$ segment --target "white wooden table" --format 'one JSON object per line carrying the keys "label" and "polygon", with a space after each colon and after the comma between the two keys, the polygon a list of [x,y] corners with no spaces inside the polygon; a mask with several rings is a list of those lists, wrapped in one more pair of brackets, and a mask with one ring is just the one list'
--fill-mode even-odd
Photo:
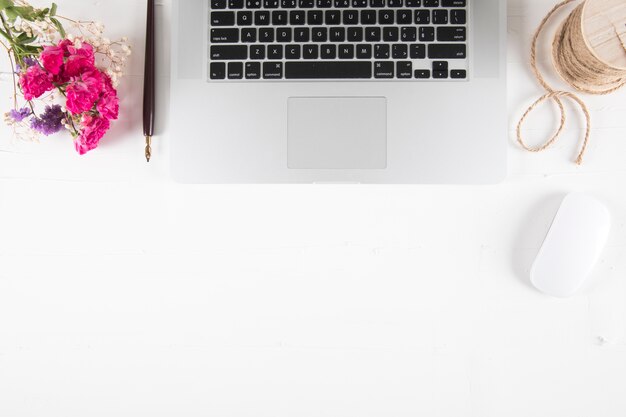
{"label": "white wooden table", "polygon": [[[593,113],[593,139],[583,167],[572,164],[579,145],[581,119],[573,112],[567,133],[554,149],[535,156],[519,150],[510,134],[510,176],[504,184],[489,187],[377,186],[188,186],[172,183],[168,173],[168,143],[155,139],[155,160],[148,166],[143,159],[141,109],[144,2],[132,0],[58,0],[63,14],[104,21],[112,37],[127,35],[137,47],[122,89],[122,117],[99,150],[83,158],[75,155],[70,140],[55,136],[38,144],[14,143],[6,126],[0,127],[0,417],[188,416],[324,416],[623,417],[626,413],[626,97],[626,90],[608,97],[585,97]],[[528,270],[561,198],[570,191],[592,192],[609,205],[615,219],[609,243],[589,285],[581,294],[563,301],[542,296],[528,285]],[[540,93],[526,65],[531,32],[552,3],[544,0],[509,1],[509,104],[512,128],[526,105]],[[537,141],[551,130],[556,116],[549,106],[528,123],[528,136]],[[0,81],[2,109],[10,106],[7,74]],[[168,2],[159,8],[162,18],[169,12]],[[164,42],[162,61],[167,62],[167,46]]]}

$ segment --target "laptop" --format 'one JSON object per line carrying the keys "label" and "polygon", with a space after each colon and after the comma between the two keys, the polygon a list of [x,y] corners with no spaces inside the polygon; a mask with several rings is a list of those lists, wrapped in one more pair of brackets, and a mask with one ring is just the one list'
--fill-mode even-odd
{"label": "laptop", "polygon": [[361,183],[384,184],[487,184],[502,181],[507,171],[506,50],[506,1],[497,0],[178,0],[173,2],[171,105],[171,166],[173,178],[183,183]]}

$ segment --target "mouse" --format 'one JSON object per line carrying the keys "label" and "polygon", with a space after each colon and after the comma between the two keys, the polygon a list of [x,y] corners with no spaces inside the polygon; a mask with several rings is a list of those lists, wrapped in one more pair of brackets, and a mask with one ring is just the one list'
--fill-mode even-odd
{"label": "mouse", "polygon": [[611,218],[608,208],[600,201],[594,197],[584,193],[573,193],[566,196],[562,202],[535,260],[531,268],[530,279],[533,286],[543,293],[556,297],[563,298],[570,297],[577,293],[586,281],[600,257],[607,242],[610,230]]}

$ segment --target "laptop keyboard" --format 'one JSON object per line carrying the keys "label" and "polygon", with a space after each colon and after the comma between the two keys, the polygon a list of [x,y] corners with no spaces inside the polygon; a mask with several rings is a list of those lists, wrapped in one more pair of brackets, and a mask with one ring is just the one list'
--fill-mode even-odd
{"label": "laptop keyboard", "polygon": [[468,78],[468,13],[467,0],[209,0],[209,81],[258,80],[438,80],[464,80]]}

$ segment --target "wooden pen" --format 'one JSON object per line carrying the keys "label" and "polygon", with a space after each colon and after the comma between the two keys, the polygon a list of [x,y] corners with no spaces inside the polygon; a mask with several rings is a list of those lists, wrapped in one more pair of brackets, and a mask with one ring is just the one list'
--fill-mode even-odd
{"label": "wooden pen", "polygon": [[148,0],[147,11],[146,38],[145,63],[144,74],[144,90],[143,113],[143,126],[146,143],[145,152],[145,156],[148,163],[152,156],[152,139],[154,132],[155,108],[155,12],[154,8],[155,4],[155,0]]}

